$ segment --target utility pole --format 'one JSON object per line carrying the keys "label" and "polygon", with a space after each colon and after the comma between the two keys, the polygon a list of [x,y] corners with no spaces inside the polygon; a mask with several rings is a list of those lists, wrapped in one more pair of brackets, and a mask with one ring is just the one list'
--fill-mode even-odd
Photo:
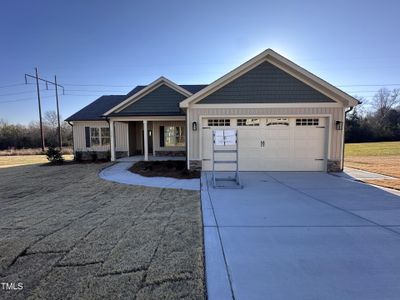
{"label": "utility pole", "polygon": [[62,88],[63,93],[64,95],[64,87],[58,84],[57,83],[57,79],[55,75],[54,77],[55,81],[53,82],[40,78],[38,74],[38,68],[35,68],[35,76],[29,74],[25,74],[25,84],[28,84],[28,77],[33,78],[36,80],[36,85],[38,101],[39,115],[40,127],[41,135],[42,151],[44,151],[45,145],[44,133],[42,121],[41,103],[40,94],[39,81],[43,81],[46,85],[46,89],[48,89],[48,85],[50,84],[55,86],[55,90],[56,102],[57,109],[58,129],[57,127],[58,135],[58,141],[60,149],[61,151],[62,145],[61,127],[60,122],[59,104],[58,93],[58,87]]}
{"label": "utility pole", "polygon": [[38,72],[38,68],[35,68],[35,72],[37,95],[38,102],[39,116],[40,128],[41,140],[41,144],[42,150],[44,153],[45,146],[45,142],[43,126],[42,121],[41,102],[40,96],[39,79]]}
{"label": "utility pole", "polygon": [[55,90],[56,98],[57,115],[58,125],[58,139],[60,151],[62,148],[62,140],[61,131],[60,118],[59,107],[58,90],[57,79],[55,74],[54,79]]}

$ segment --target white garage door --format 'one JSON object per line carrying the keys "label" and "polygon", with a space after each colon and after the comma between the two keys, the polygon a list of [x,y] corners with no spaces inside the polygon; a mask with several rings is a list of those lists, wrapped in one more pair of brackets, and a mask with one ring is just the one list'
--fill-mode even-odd
{"label": "white garage door", "polygon": [[[212,170],[212,130],[217,129],[238,129],[239,151],[239,169],[243,171],[324,171],[326,167],[327,122],[326,118],[312,118],[308,117],[286,118],[258,118],[218,119],[207,119],[203,121],[202,136],[202,148],[203,170]],[[219,170],[231,170],[233,166],[227,165],[218,165]],[[217,157],[223,160],[230,160],[229,155],[224,153],[225,157]]]}

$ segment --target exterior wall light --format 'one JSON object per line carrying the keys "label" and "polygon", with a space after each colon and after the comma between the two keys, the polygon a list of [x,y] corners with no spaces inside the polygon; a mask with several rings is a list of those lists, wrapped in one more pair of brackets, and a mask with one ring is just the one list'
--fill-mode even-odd
{"label": "exterior wall light", "polygon": [[336,121],[336,130],[343,130],[343,122],[341,121]]}
{"label": "exterior wall light", "polygon": [[197,122],[193,121],[195,122],[192,122],[192,129],[193,131],[197,131]]}

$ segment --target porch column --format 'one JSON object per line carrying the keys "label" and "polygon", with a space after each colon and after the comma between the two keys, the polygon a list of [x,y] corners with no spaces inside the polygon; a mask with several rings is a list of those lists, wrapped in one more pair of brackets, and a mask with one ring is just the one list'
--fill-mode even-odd
{"label": "porch column", "polygon": [[114,121],[110,120],[110,124],[109,122],[110,128],[110,145],[111,157],[111,161],[115,161],[115,136],[114,125]]}
{"label": "porch column", "polygon": [[147,127],[148,123],[147,120],[143,120],[143,125],[144,143],[144,161],[148,161],[148,125]]}

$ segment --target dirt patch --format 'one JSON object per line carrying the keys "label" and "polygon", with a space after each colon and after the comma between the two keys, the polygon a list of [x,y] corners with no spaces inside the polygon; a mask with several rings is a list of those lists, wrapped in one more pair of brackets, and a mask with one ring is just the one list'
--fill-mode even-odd
{"label": "dirt patch", "polygon": [[0,291],[0,299],[93,299],[98,298],[139,299],[205,299],[204,283],[203,240],[200,207],[200,195],[198,191],[163,189],[119,184],[101,180],[97,175],[99,170],[111,164],[79,164],[75,163],[44,168],[37,165],[12,167],[0,169],[0,243],[0,282],[23,282],[24,290]]}
{"label": "dirt patch", "polygon": [[146,177],[170,177],[180,179],[191,179],[200,177],[200,172],[195,170],[186,170],[186,161],[175,161],[169,160],[167,161],[141,161],[134,164],[129,170],[130,171]]}

